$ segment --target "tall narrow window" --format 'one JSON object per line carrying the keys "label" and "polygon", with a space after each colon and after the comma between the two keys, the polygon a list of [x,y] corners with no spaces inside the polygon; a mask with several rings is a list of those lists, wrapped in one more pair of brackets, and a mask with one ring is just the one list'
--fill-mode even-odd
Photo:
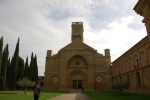
{"label": "tall narrow window", "polygon": [[122,72],[122,67],[120,65],[119,70],[119,74],[123,73]]}
{"label": "tall narrow window", "polygon": [[138,70],[139,68],[139,62],[137,58],[135,61],[135,70]]}
{"label": "tall narrow window", "polygon": [[141,87],[141,80],[139,72],[136,73],[137,81],[137,86],[140,87]]}

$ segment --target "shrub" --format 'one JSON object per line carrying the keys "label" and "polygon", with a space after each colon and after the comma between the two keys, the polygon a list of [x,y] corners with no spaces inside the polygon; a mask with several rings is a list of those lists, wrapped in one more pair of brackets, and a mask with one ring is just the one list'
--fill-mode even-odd
{"label": "shrub", "polygon": [[128,81],[124,81],[126,82],[116,82],[112,85],[112,89],[118,91],[123,92],[124,89],[128,89],[130,86],[130,82]]}

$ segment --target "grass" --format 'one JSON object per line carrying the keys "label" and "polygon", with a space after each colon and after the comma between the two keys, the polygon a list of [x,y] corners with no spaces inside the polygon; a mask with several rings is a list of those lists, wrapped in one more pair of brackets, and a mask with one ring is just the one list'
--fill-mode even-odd
{"label": "grass", "polygon": [[103,93],[86,93],[86,95],[87,95],[93,100],[150,100],[150,95],[142,94],[129,93],[125,93],[113,92],[105,92]]}
{"label": "grass", "polygon": [[[108,92],[98,93],[90,92],[88,93],[84,93],[87,95],[93,100],[150,100],[150,95],[143,94],[127,93],[112,92]],[[0,100],[33,100],[33,91],[28,91],[27,94],[23,94],[25,93],[22,91],[0,91]],[[62,92],[55,92],[45,91],[41,91],[41,94],[39,100],[48,100],[50,98],[63,94]]]}
{"label": "grass", "polygon": [[[33,100],[33,91],[28,91],[27,94],[23,94],[25,93],[22,91],[0,91],[0,100]],[[39,100],[46,100],[53,97],[63,94],[64,93],[58,92],[53,92],[45,91],[41,91],[41,94]]]}

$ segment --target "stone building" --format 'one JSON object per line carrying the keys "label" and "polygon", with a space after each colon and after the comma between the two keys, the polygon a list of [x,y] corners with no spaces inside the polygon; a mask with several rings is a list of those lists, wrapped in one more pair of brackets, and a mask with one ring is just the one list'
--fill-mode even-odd
{"label": "stone building", "polygon": [[84,43],[83,31],[84,31],[82,22],[72,22],[72,26],[71,43],[61,49],[60,50],[57,54],[53,55],[51,50],[48,50],[47,53],[45,69],[44,85],[44,89],[56,91],[69,91],[73,89],[81,89],[82,87],[87,91],[103,91],[111,88],[111,79],[110,70],[111,62],[110,55],[110,51],[109,49],[105,49],[105,51],[104,55],[97,52],[97,50],[96,50]]}
{"label": "stone building", "polygon": [[134,9],[137,14],[139,14],[144,17],[143,21],[141,22],[145,23],[146,28],[147,32],[147,36],[145,37],[131,48],[122,55],[119,58],[112,62],[111,70],[112,78],[112,83],[119,82],[129,81],[130,85],[129,89],[126,91],[133,92],[146,93],[150,93],[150,0],[139,0],[137,4],[135,5]]}

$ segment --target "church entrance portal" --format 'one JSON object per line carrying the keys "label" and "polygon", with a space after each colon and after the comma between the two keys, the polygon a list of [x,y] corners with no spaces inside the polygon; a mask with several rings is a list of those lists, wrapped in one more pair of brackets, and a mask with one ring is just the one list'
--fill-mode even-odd
{"label": "church entrance portal", "polygon": [[82,80],[73,80],[72,83],[73,81],[72,85],[73,83],[73,89],[81,89],[82,87]]}

